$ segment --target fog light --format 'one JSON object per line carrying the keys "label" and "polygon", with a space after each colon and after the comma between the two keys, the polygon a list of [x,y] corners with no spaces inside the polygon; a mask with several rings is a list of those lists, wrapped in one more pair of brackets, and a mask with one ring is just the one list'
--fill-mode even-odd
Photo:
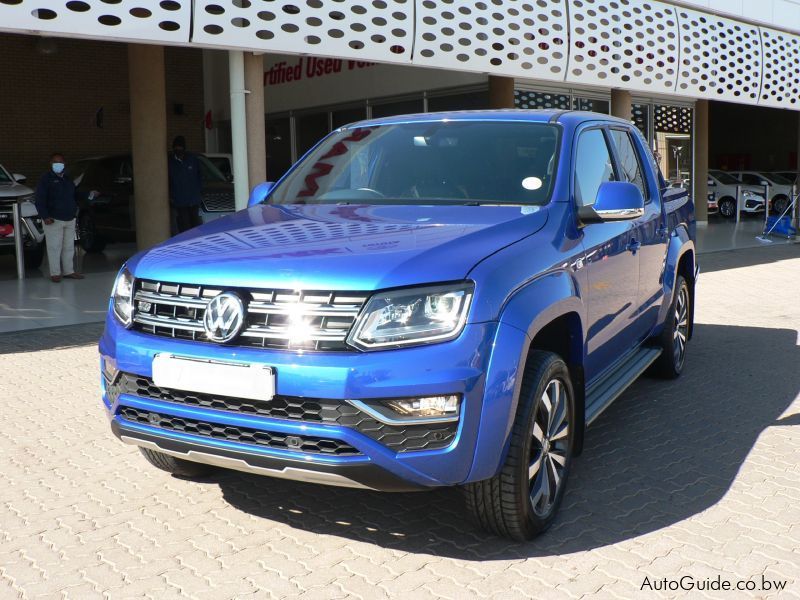
{"label": "fog light", "polygon": [[400,415],[412,417],[438,417],[457,416],[458,412],[458,396],[454,395],[440,396],[390,400],[385,403]]}

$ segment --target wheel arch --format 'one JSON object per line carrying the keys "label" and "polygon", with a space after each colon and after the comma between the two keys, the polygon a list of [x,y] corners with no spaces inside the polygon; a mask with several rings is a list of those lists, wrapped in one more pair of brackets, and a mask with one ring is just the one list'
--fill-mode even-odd
{"label": "wheel arch", "polygon": [[[583,423],[585,389],[583,372],[585,329],[585,308],[572,274],[562,270],[544,274],[516,291],[504,305],[499,318],[498,334],[495,340],[495,347],[487,372],[487,382],[501,379],[497,374],[504,374],[506,385],[503,393],[497,393],[497,386],[490,386],[485,393],[473,462],[467,481],[476,481],[494,476],[503,463],[508,450],[511,431],[516,413],[526,363],[531,350],[542,350],[554,352],[563,358],[569,367],[576,396],[576,417]],[[580,432],[576,442],[576,448],[582,448],[582,427],[576,423],[576,432]],[[508,340],[515,346],[511,349]]]}

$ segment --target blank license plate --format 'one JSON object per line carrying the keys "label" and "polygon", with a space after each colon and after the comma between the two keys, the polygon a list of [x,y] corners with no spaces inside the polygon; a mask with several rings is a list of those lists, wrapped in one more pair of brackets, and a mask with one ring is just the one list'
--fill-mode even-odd
{"label": "blank license plate", "polygon": [[271,367],[241,363],[225,363],[178,357],[167,354],[156,354],[152,364],[153,380],[156,386],[178,390],[256,400],[271,400],[275,393],[275,374]]}

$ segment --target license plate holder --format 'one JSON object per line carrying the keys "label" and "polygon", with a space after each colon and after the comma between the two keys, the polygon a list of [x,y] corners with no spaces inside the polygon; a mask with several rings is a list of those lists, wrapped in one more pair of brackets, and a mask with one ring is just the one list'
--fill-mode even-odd
{"label": "license plate holder", "polygon": [[271,367],[258,364],[218,361],[177,356],[163,353],[154,355],[152,366],[153,380],[156,386],[171,389],[206,394],[265,401],[272,400],[275,394],[275,370]]}

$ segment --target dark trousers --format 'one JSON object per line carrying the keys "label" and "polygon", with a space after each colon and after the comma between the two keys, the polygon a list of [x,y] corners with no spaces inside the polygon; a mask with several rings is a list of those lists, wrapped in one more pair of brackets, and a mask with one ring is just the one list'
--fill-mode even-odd
{"label": "dark trousers", "polygon": [[186,231],[202,224],[202,223],[199,213],[199,208],[198,204],[193,206],[185,206],[175,207],[177,231],[180,233]]}

